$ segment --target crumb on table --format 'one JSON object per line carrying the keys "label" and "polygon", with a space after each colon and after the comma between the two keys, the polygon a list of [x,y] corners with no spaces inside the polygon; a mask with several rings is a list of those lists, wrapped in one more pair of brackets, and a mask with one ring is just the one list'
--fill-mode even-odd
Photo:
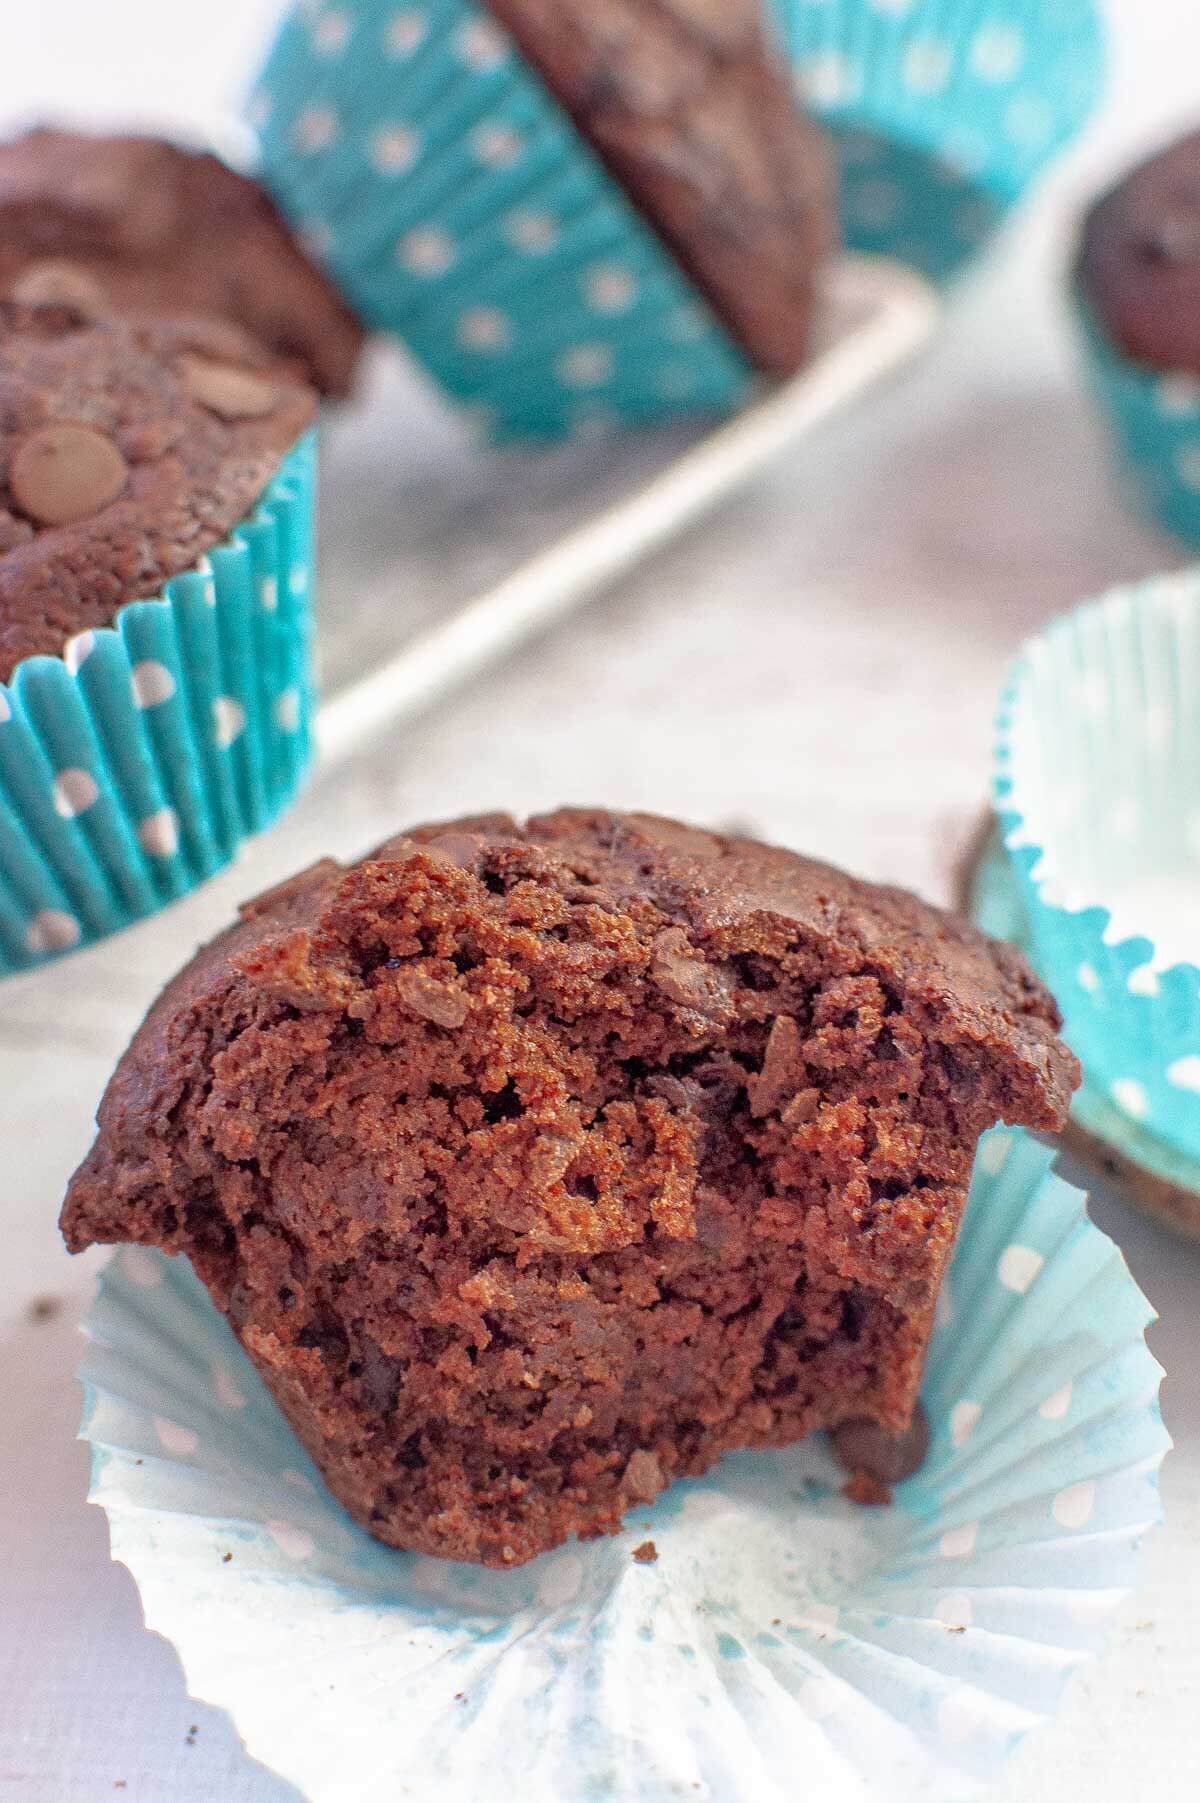
{"label": "crumb on table", "polygon": [[632,1557],[638,1564],[651,1564],[657,1562],[658,1554],[656,1546],[653,1540],[647,1540],[634,1549]]}

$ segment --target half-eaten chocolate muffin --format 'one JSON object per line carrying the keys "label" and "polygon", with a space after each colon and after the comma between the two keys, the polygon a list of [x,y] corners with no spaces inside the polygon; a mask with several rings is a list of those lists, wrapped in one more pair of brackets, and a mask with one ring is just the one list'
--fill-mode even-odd
{"label": "half-eaten chocolate muffin", "polygon": [[1051,1000],[1018,954],[898,890],[872,887],[786,851],[645,816],[568,810],[527,822],[494,815],[413,830],[349,869],[325,861],[254,903],[166,989],[120,1064],[100,1109],[98,1142],[72,1182],[62,1220],[69,1247],[130,1240],[188,1255],[342,1503],[390,1545],[505,1567],[565,1540],[618,1530],[626,1510],[735,1447],[780,1445],[851,1419],[904,1430],[914,1410],[936,1296],[961,1220],[977,1138],[998,1119],[1056,1129],[1078,1077]]}

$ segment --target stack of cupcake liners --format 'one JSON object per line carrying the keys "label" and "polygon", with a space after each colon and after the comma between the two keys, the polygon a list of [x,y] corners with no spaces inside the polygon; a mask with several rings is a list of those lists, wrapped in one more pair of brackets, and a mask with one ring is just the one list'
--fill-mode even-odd
{"label": "stack of cupcake liners", "polygon": [[378,329],[399,334],[448,393],[472,407],[495,437],[558,436],[601,419],[626,424],[683,411],[727,411],[745,397],[752,379],[748,363],[655,233],[646,225],[486,7],[471,0],[435,0],[398,10],[389,0],[348,0],[336,6],[299,6],[287,17],[255,89],[248,111],[259,137],[262,179],[361,316]]}
{"label": "stack of cupcake liners", "polygon": [[841,171],[843,231],[850,249],[899,257],[938,281],[953,275],[979,250],[1053,157],[1079,132],[1100,97],[1105,73],[1105,31],[1094,0],[767,0],[795,74],[799,95],[832,133]]}
{"label": "stack of cupcake liners", "polygon": [[185,894],[231,860],[244,837],[268,824],[292,798],[308,765],[313,697],[311,662],[315,443],[310,435],[291,453],[251,514],[191,570],[168,580],[159,599],[126,604],[109,628],[81,633],[68,643],[62,657],[27,657],[0,690],[0,974],[13,973],[117,931]]}
{"label": "stack of cupcake liners", "polygon": [[1200,575],[1191,570],[1113,592],[1056,620],[1019,658],[1001,706],[994,797],[1002,838],[976,880],[974,908],[981,924],[1021,943],[1064,1010],[1066,1035],[1084,1065],[1084,1083],[1073,1108],[1079,1125],[1165,1180],[1200,1194],[1200,967],[1196,960],[1196,896],[1200,889],[1200,711]]}
{"label": "stack of cupcake liners", "polygon": [[928,1461],[884,1509],[850,1504],[823,1436],[786,1452],[736,1455],[632,1515],[621,1537],[565,1547],[504,1575],[385,1549],[338,1508],[188,1266],[138,1247],[114,1255],[86,1329],[84,1434],[93,1449],[92,1497],[108,1512],[113,1551],[139,1582],[147,1623],[177,1645],[192,1694],[228,1709],[249,1751],[321,1803],[414,1797],[433,1803],[518,1795],[539,1803],[622,1797],[652,1803],[692,1793],[792,1800],[799,1775],[832,1803],[975,1796],[1032,1726],[1054,1711],[1067,1678],[1101,1646],[1114,1606],[1137,1579],[1140,1539],[1158,1515],[1157,1470],[1168,1442],[1157,1411],[1159,1371],[1143,1340],[1151,1313],[1114,1246],[1087,1220],[1082,1197],[1051,1172],[1052,1153],[1020,1132],[997,1130],[982,1142],[963,1234],[939,1309],[923,1393],[933,1435]]}

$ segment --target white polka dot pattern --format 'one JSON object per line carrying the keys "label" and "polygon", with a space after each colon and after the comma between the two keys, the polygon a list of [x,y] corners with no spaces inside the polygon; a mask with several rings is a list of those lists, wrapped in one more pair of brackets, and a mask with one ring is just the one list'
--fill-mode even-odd
{"label": "white polka dot pattern", "polygon": [[1074,1531],[1084,1528],[1090,1521],[1094,1510],[1096,1494],[1095,1481],[1083,1480],[1060,1490],[1053,1499],[1052,1508],[1053,1519],[1061,1527]]}
{"label": "white polka dot pattern", "polygon": [[427,36],[428,26],[424,15],[420,11],[406,9],[396,13],[389,21],[384,33],[384,43],[386,51],[397,59],[409,57],[418,49]]}
{"label": "white polka dot pattern", "polygon": [[458,339],[464,349],[486,353],[501,350],[512,342],[512,325],[506,314],[496,307],[478,307],[463,314],[458,323]]}
{"label": "white polka dot pattern", "polygon": [[584,280],[584,290],[587,303],[597,313],[611,314],[624,312],[634,303],[637,291],[635,278],[628,270],[616,265],[598,265],[587,271]]}
{"label": "white polka dot pattern", "polygon": [[369,158],[375,169],[383,175],[391,176],[410,170],[419,155],[419,141],[414,131],[402,124],[394,124],[383,128],[372,137],[368,149]]}
{"label": "white polka dot pattern", "polygon": [[274,706],[274,718],[279,730],[287,734],[298,732],[301,722],[301,698],[298,690],[293,688],[283,691],[276,699]]}
{"label": "white polka dot pattern", "polygon": [[582,344],[574,347],[559,359],[555,367],[564,386],[573,389],[594,389],[602,386],[612,372],[612,353],[608,346],[601,344]]}
{"label": "white polka dot pattern", "polygon": [[968,1558],[974,1553],[978,1537],[978,1523],[973,1521],[946,1530],[941,1536],[939,1542],[939,1550],[942,1557],[946,1559]]}
{"label": "white polka dot pattern", "polygon": [[1040,1251],[1025,1245],[1013,1244],[1006,1247],[999,1260],[998,1273],[999,1281],[1004,1288],[1018,1295],[1025,1295],[1043,1268],[1044,1260]]}
{"label": "white polka dot pattern", "polygon": [[81,937],[81,925],[76,917],[60,909],[43,909],[36,914],[30,924],[26,936],[26,943],[29,950],[38,954],[66,950],[78,944]]}
{"label": "white polka dot pattern", "polygon": [[163,705],[174,697],[176,690],[175,680],[170,670],[158,660],[146,659],[136,665],[132,673],[132,688],[134,703],[139,709],[148,709]]}
{"label": "white polka dot pattern", "polygon": [[174,856],[179,847],[179,821],[174,809],[167,807],[158,810],[141,821],[138,827],[138,840],[144,850],[153,857],[165,858]]}
{"label": "white polka dot pattern", "polygon": [[[26,762],[20,807],[0,795],[0,974],[22,969],[103,937],[186,893],[230,859],[244,834],[270,820],[297,786],[309,754],[308,724],[297,703],[295,724],[275,722],[277,702],[307,680],[309,649],[306,598],[289,594],[281,606],[279,561],[284,544],[293,545],[294,569],[307,582],[307,515],[311,512],[313,455],[308,439],[288,456],[247,523],[154,598],[122,608],[113,627],[75,635],[59,660],[42,658],[29,680],[1,690],[9,771]],[[258,722],[253,744],[247,744],[252,709]],[[236,765],[226,754],[238,745]]]}
{"label": "white polka dot pattern", "polygon": [[213,704],[215,738],[218,745],[227,750],[246,728],[246,710],[239,701],[227,696],[219,696]]}
{"label": "white polka dot pattern", "polygon": [[81,768],[69,768],[58,773],[53,784],[55,810],[62,818],[69,819],[77,817],[95,804],[99,797],[99,786],[91,772]]}
{"label": "white polka dot pattern", "polygon": [[424,276],[440,276],[450,269],[455,259],[455,245],[449,234],[440,228],[430,226],[416,228],[405,235],[396,247],[396,255],[405,268],[416,274]]}
{"label": "white polka dot pattern", "polygon": [[1140,1080],[1130,1077],[1119,1077],[1110,1084],[1110,1093],[1113,1100],[1120,1109],[1136,1121],[1142,1121],[1148,1117],[1150,1110],[1149,1099],[1144,1085]]}
{"label": "white polka dot pattern", "polygon": [[1065,1419],[1070,1410],[1073,1398],[1073,1383],[1069,1381],[1040,1404],[1038,1410],[1039,1417],[1044,1420],[1057,1422]]}
{"label": "white polka dot pattern", "polygon": [[1168,1082],[1180,1088],[1200,1095],[1200,1054],[1193,1053],[1182,1056],[1168,1065],[1166,1073]]}
{"label": "white polka dot pattern", "polygon": [[506,238],[516,249],[533,253],[544,252],[553,246],[559,235],[559,226],[553,215],[544,211],[524,208],[511,213],[506,225]]}
{"label": "white polka dot pattern", "polygon": [[963,1447],[972,1436],[982,1416],[982,1405],[975,1400],[965,1399],[955,1404],[950,1413],[949,1423],[951,1442],[957,1448]]}
{"label": "white polka dot pattern", "polygon": [[314,107],[301,113],[296,122],[293,141],[296,149],[306,155],[312,155],[329,147],[337,137],[338,123],[336,114],[328,107]]}

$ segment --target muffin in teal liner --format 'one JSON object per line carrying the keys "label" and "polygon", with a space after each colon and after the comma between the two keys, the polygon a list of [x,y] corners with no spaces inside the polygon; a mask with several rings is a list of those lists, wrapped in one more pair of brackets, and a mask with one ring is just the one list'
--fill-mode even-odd
{"label": "muffin in teal liner", "polygon": [[1200,575],[1185,572],[1114,592],[1059,619],[1026,647],[1015,669],[1000,712],[994,796],[1003,836],[1003,857],[976,886],[976,910],[987,927],[1019,939],[1064,1011],[1067,1038],[1083,1064],[1084,1084],[1072,1107],[1079,1125],[1169,1182],[1200,1192],[1200,824],[1196,806],[1200,775]]}
{"label": "muffin in teal liner", "polygon": [[244,836],[269,822],[295,793],[308,761],[312,704],[310,600],[315,476],[314,399],[232,328],[196,321],[85,321],[66,303],[6,307],[0,369],[4,477],[0,489],[0,971],[7,975],[112,933],[186,893],[230,860]]}
{"label": "muffin in teal liner", "polygon": [[791,102],[786,71],[769,52],[759,0],[738,0],[722,11],[692,0],[649,10],[621,0],[595,6],[572,0],[557,31],[534,0],[437,0],[397,8],[393,0],[345,0],[344,4],[297,6],[285,20],[249,106],[261,145],[261,176],[363,319],[402,338],[450,394],[477,409],[498,436],[562,434],[597,419],[631,423],[736,406],[755,372],[791,374],[807,350],[815,273],[833,238],[832,176],[825,142]]}
{"label": "muffin in teal liner", "polygon": [[842,229],[850,249],[899,257],[939,280],[950,277],[982,246],[1047,163],[1084,125],[1103,89],[1106,31],[1094,0],[768,0],[795,70],[799,93],[832,133],[840,166]]}
{"label": "muffin in teal liner", "polygon": [[842,1478],[822,1439],[783,1452],[737,1455],[636,1513],[620,1538],[560,1548],[513,1574],[387,1551],[343,1515],[186,1262],[132,1247],[112,1258],[85,1330],[83,1435],[92,1449],[91,1496],[107,1513],[113,1552],[138,1582],[147,1625],[177,1647],[191,1694],[228,1710],[248,1750],[318,1803],[387,1803],[407,1793],[437,1803],[520,1795],[535,1803],[662,1802],[683,1795],[794,1803],[798,1774],[829,1803],[961,1803],[1058,1704],[1070,1675],[1102,1649],[1114,1609],[1139,1580],[1141,1536],[1159,1518],[1157,1471],[1169,1443],[1156,1406],[1160,1372],[1143,1339],[1152,1312],[1113,1244],[1088,1221],[1082,1196],[1051,1173],[1051,1151],[1007,1129],[982,1141],[969,1208],[933,1335],[923,1392],[933,1436],[927,1463],[886,1508],[861,1508],[841,1496]]}
{"label": "muffin in teal liner", "polygon": [[1085,222],[1075,273],[1074,290],[1089,384],[1100,409],[1110,423],[1134,499],[1166,529],[1193,543],[1200,543],[1200,131],[1150,156],[1094,204]]}

